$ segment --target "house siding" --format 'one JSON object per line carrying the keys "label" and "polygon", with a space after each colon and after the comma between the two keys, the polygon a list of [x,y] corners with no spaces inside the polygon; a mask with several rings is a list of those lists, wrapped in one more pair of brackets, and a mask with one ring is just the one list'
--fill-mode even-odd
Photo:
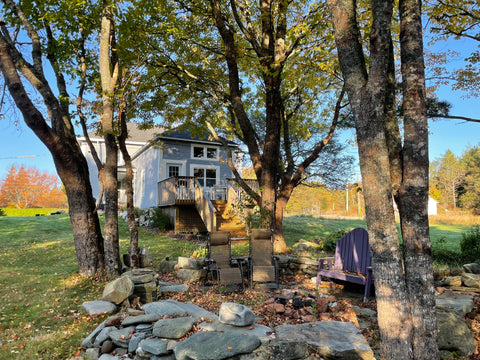
{"label": "house siding", "polygon": [[134,178],[134,206],[142,209],[157,206],[157,189],[159,178],[159,159],[160,151],[156,149],[151,148],[141,154],[131,162],[136,171]]}

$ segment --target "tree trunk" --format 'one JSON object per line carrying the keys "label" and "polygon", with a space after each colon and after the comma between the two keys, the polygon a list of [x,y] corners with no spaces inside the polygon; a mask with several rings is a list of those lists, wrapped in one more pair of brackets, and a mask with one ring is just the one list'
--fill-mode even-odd
{"label": "tree trunk", "polygon": [[385,132],[386,106],[389,87],[387,80],[389,65],[391,38],[390,27],[394,1],[372,1],[373,20],[370,41],[370,61],[368,74],[361,43],[357,40],[361,38],[356,19],[356,2],[352,0],[329,0],[328,4],[332,14],[339,59],[355,121],[365,203],[367,226],[369,231],[372,256],[372,264],[375,280],[379,327],[381,338],[380,350],[382,359],[393,359],[398,360],[411,358],[411,318],[402,263],[402,255],[400,251],[393,207],[389,154]]}
{"label": "tree trunk", "polygon": [[[95,207],[89,176],[87,163],[74,136],[73,127],[67,114],[62,115],[61,111],[52,111],[50,120],[53,127],[49,127],[41,112],[35,106],[29,97],[18,74],[10,52],[8,42],[4,37],[0,35],[0,67],[9,91],[17,107],[21,111],[26,124],[46,146],[52,155],[58,174],[65,187],[69,205],[69,212],[80,275],[88,277],[103,273],[104,269],[103,254],[103,242],[98,217],[94,211]],[[47,107],[58,110],[58,100],[51,94],[46,94],[44,98],[48,98],[53,103],[46,103]],[[44,88],[48,89],[48,83]]]}
{"label": "tree trunk", "polygon": [[284,211],[289,200],[290,196],[287,197],[280,195],[277,200],[275,210],[275,220],[273,228],[274,244],[274,253],[285,253],[287,250],[287,248],[283,232],[283,227]]}
{"label": "tree trunk", "polygon": [[117,165],[118,153],[115,136],[111,133],[105,133],[104,135],[106,150],[106,160],[104,169],[105,173],[105,182],[104,186],[105,200],[105,217],[104,236],[105,258],[105,265],[108,278],[113,279],[119,276],[121,272],[121,266],[119,242],[118,227],[118,195],[117,172]]}
{"label": "tree trunk", "polygon": [[125,163],[126,171],[126,178],[125,189],[127,201],[127,220],[130,236],[129,253],[131,265],[132,268],[140,268],[139,247],[138,245],[139,241],[138,230],[135,219],[134,199],[133,182],[133,171],[132,162],[126,146],[125,141],[128,136],[128,131],[125,116],[126,107],[125,98],[123,98],[121,109],[119,113],[119,117],[121,129],[120,135],[118,138],[119,147],[121,151]]}
{"label": "tree trunk", "polygon": [[412,317],[412,336],[413,358],[417,360],[440,359],[437,343],[437,329],[435,307],[435,298],[431,246],[429,235],[428,206],[429,187],[428,130],[428,123],[426,115],[426,95],[423,50],[421,12],[421,2],[417,0],[400,0],[400,28],[401,66],[403,82],[404,126],[403,167],[403,179],[400,192],[400,214],[402,234],[404,246],[405,275]]}
{"label": "tree trunk", "polygon": [[117,179],[118,151],[113,123],[114,111],[114,96],[116,89],[118,74],[118,61],[116,53],[115,34],[113,20],[113,13],[112,6],[109,0],[103,0],[103,6],[100,41],[99,61],[103,106],[101,120],[106,149],[106,158],[104,170],[105,174],[105,182],[104,186],[105,200],[105,264],[108,278],[112,279],[120,275],[121,267],[118,228],[118,188]]}

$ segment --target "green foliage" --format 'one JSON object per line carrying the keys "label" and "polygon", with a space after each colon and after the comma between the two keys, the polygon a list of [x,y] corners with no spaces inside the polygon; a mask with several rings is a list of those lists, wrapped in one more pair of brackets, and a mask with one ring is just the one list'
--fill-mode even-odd
{"label": "green foliage", "polygon": [[173,229],[173,224],[172,226],[171,220],[169,216],[163,212],[163,210],[159,208],[157,208],[150,210],[151,212],[151,226],[157,229],[162,232]]}
{"label": "green foliage", "polygon": [[6,212],[1,208],[0,209],[0,216],[7,216]]}
{"label": "green foliage", "polygon": [[464,256],[466,261],[477,261],[480,257],[480,225],[474,225],[466,232],[462,234],[462,239],[460,243],[461,254]]}
{"label": "green foliage", "polygon": [[338,230],[337,232],[330,234],[326,237],[322,238],[318,241],[321,246],[321,250],[328,252],[332,252],[335,251],[336,246],[336,242],[343,237],[349,232],[345,230]]}
{"label": "green foliage", "polygon": [[465,263],[464,256],[457,251],[451,249],[447,247],[448,240],[446,236],[442,236],[436,240],[435,245],[432,250],[432,256],[434,264],[434,268],[439,266],[435,266],[441,264],[442,267],[449,266],[447,267],[456,268],[461,267],[462,264]]}

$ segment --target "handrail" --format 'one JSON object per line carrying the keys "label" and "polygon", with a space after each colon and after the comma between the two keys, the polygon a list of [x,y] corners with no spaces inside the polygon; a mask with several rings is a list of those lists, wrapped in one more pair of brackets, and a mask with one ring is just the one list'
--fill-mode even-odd
{"label": "handrail", "polygon": [[216,210],[209,198],[205,194],[202,189],[197,179],[195,181],[195,205],[206,227],[209,232],[216,230]]}

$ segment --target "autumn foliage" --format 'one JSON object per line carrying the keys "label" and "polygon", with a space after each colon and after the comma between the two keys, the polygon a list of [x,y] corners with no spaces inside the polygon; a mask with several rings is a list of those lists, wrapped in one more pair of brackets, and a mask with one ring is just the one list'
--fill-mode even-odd
{"label": "autumn foliage", "polygon": [[57,176],[45,172],[41,173],[35,168],[26,168],[22,165],[19,167],[12,165],[5,178],[0,181],[0,206],[5,207],[28,208],[40,207],[51,208],[65,208],[67,205],[67,199],[65,193],[59,185]]}

